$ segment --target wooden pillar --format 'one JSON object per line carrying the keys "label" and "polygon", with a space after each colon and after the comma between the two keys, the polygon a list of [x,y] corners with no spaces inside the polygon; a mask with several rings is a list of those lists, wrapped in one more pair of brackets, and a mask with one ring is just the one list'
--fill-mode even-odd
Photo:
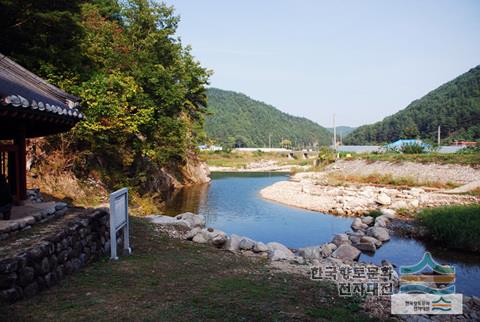
{"label": "wooden pillar", "polygon": [[26,176],[26,140],[25,129],[23,126],[17,133],[15,137],[14,142],[17,148],[17,163],[16,161],[17,169],[17,185],[18,197],[17,195],[18,200],[26,200],[27,181]]}

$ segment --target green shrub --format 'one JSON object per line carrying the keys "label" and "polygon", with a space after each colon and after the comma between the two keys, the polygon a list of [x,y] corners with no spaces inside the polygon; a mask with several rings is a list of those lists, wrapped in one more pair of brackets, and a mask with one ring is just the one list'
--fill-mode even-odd
{"label": "green shrub", "polygon": [[372,216],[370,217],[376,218],[382,215],[382,212],[378,210],[372,210],[374,211],[370,211],[367,215],[368,216]]}
{"label": "green shrub", "polygon": [[401,152],[405,154],[419,154],[424,153],[426,152],[426,148],[424,145],[416,143],[411,143],[409,144],[403,144],[400,149]]}
{"label": "green shrub", "polygon": [[449,206],[423,210],[417,215],[421,225],[425,226],[434,240],[440,243],[444,246],[452,248],[460,248],[478,252],[480,251],[480,241],[478,238],[480,235],[480,205],[469,205],[467,206]]}

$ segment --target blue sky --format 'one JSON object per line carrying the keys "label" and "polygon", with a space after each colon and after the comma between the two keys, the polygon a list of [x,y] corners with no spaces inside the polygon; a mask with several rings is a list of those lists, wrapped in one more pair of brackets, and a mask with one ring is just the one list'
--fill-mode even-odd
{"label": "blue sky", "polygon": [[332,113],[336,113],[337,124],[357,126],[378,121],[405,107],[412,101],[459,75],[480,64],[480,1],[422,1],[368,1],[246,0],[166,0],[167,4],[174,6],[181,19],[178,33],[183,43],[192,45],[194,56],[206,67],[214,71],[210,86],[244,93],[253,98],[270,104],[290,114],[307,117],[325,126],[331,126]]}

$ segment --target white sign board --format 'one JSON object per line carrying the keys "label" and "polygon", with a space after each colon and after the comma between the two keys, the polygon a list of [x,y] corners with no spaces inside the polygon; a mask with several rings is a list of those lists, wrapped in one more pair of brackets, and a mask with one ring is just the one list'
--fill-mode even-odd
{"label": "white sign board", "polygon": [[111,259],[118,259],[117,254],[117,232],[123,228],[123,235],[124,249],[129,255],[131,252],[129,241],[129,231],[128,208],[128,188],[123,188],[110,194],[110,227]]}

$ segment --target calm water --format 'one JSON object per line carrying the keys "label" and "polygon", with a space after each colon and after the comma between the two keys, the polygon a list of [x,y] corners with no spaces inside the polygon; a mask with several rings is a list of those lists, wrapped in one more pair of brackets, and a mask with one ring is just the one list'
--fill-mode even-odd
{"label": "calm water", "polygon": [[[252,173],[231,173],[225,174],[215,173],[211,183],[182,189],[175,194],[167,205],[167,213],[173,215],[187,211],[202,214],[206,217],[207,225],[224,231],[229,234],[234,233],[241,236],[246,236],[258,241],[266,242],[277,241],[289,247],[296,248],[320,244],[331,241],[333,234],[349,231],[352,218],[341,217],[305,210],[290,207],[264,200],[258,194],[261,189],[281,180],[288,180],[287,176],[280,174]],[[435,259],[441,263],[447,263],[455,265],[457,273],[457,291],[467,294],[480,296],[480,256],[448,251],[419,241],[392,236],[391,242],[386,243],[372,256],[362,254],[360,260],[379,264],[384,258],[398,266],[403,265],[412,265],[420,259],[425,251],[430,251]]]}

